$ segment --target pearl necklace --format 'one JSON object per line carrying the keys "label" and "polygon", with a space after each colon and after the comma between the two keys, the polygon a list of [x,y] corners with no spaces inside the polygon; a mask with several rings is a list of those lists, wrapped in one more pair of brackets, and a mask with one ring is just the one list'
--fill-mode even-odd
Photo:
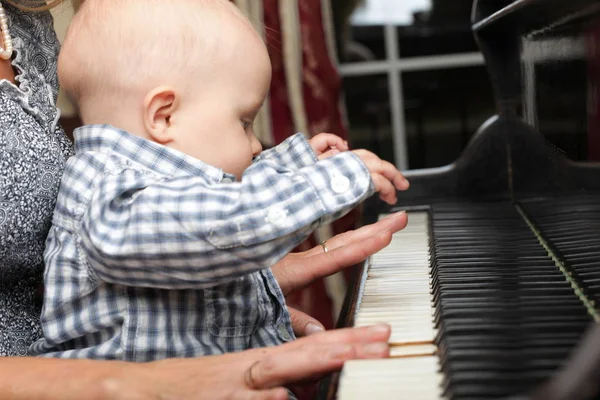
{"label": "pearl necklace", "polygon": [[2,35],[4,47],[0,46],[0,58],[4,60],[8,60],[12,57],[13,49],[13,45],[12,38],[9,31],[8,26],[8,20],[4,9],[0,2],[0,28]]}

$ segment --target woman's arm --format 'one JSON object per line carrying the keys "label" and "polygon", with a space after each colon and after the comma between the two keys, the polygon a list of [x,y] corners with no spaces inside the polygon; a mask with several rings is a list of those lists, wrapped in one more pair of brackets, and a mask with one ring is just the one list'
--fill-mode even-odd
{"label": "woman's arm", "polygon": [[67,360],[55,359],[9,357],[11,358],[0,358],[0,398],[13,400],[67,400],[86,399],[93,400],[106,398],[106,386],[110,384],[111,380],[116,378],[134,381],[143,377],[142,364],[130,364],[118,361]]}
{"label": "woman's arm", "polygon": [[320,333],[275,347],[248,350],[243,352],[189,359],[173,359],[138,364],[114,361],[70,360],[34,358],[0,358],[0,398],[4,400],[141,400],[176,399],[180,400],[237,398],[244,399],[287,399],[287,392],[282,386],[318,378],[330,372],[340,369],[346,360],[362,358],[381,358],[390,355],[387,343],[390,333],[389,326],[380,325],[367,328],[346,329]]}

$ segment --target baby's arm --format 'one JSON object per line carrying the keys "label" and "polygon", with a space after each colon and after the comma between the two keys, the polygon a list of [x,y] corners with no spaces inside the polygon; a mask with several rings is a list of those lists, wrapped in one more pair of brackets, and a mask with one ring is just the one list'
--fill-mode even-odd
{"label": "baby's arm", "polygon": [[297,171],[302,168],[313,164],[318,161],[317,156],[311,147],[310,144],[301,133],[297,133],[276,146],[263,151],[254,159],[253,163],[255,164],[260,162],[267,161],[284,166],[293,171]]}
{"label": "baby's arm", "polygon": [[81,244],[89,262],[91,273],[103,281],[125,285],[180,289],[209,287],[273,265],[301,242],[327,216],[350,210],[372,193],[374,187],[368,170],[357,155],[347,152],[294,171],[271,161],[257,163],[248,168],[241,181],[229,184],[207,184],[204,179],[192,177],[175,177],[161,180],[127,169],[118,174],[105,177],[95,192],[82,219]]}
{"label": "baby's arm", "polygon": [[348,143],[336,135],[327,133],[320,133],[307,141],[302,133],[297,133],[278,145],[262,152],[254,159],[254,162],[266,161],[270,161],[284,165],[291,169],[296,170],[312,164],[320,159],[328,158],[340,152],[349,150]]}
{"label": "baby's arm", "polygon": [[336,135],[329,133],[319,133],[310,139],[309,143],[311,147],[315,153],[318,159],[323,159],[328,158],[332,156],[341,152],[349,150],[348,142],[344,140],[340,137]]}

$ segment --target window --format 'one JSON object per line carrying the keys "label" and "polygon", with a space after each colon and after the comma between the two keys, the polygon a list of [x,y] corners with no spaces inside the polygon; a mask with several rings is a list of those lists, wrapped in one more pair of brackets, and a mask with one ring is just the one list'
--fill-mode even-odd
{"label": "window", "polygon": [[338,36],[342,42],[340,73],[343,78],[351,141],[355,147],[365,147],[394,163],[401,169],[433,167],[447,164],[455,160],[479,125],[495,113],[492,93],[483,58],[478,50],[471,32],[470,11],[473,0],[365,0],[363,5],[355,8],[349,19],[348,28]]}

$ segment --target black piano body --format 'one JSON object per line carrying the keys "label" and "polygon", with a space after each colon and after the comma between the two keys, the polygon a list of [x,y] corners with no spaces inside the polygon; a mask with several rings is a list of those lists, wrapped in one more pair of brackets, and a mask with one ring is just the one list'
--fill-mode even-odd
{"label": "black piano body", "polygon": [[[450,212],[472,219],[484,217],[494,221],[494,214],[509,212],[512,218],[524,218],[539,237],[540,249],[552,255],[565,276],[574,286],[572,300],[582,306],[573,314],[590,317],[588,323],[566,328],[585,349],[573,356],[576,346],[568,347],[550,363],[540,364],[539,371],[525,371],[522,366],[509,371],[492,371],[489,381],[473,379],[470,383],[468,367],[453,377],[451,321],[437,321],[442,330],[447,329],[450,339],[442,337],[438,344],[441,358],[448,357],[451,361],[441,363],[441,369],[446,375],[443,391],[444,398],[454,399],[521,398],[551,399],[590,398],[600,384],[598,380],[600,331],[585,336],[585,331],[596,329],[600,305],[600,163],[570,161],[538,131],[535,122],[538,103],[545,100],[539,84],[552,85],[553,79],[562,80],[560,74],[536,76],[536,70],[548,65],[559,66],[574,57],[568,55],[578,50],[578,62],[583,63],[592,77],[600,77],[600,66],[584,48],[573,48],[573,44],[585,42],[588,51],[596,45],[585,39],[590,27],[600,27],[600,0],[475,0],[472,17],[474,35],[485,58],[497,105],[497,113],[481,126],[459,158],[452,164],[441,168],[406,171],[412,186],[408,192],[398,194],[398,204],[392,208],[374,197],[364,207],[364,223],[372,223],[382,214],[398,210],[427,210],[431,217],[431,253],[433,258],[444,258],[443,249],[436,248],[436,218],[447,218]],[[366,263],[360,267],[353,285],[349,288],[337,327],[353,326],[361,284],[366,280]],[[338,379],[337,374],[321,383],[318,398],[335,399]],[[600,102],[600,89],[590,81],[583,93],[587,103]],[[520,286],[519,279],[504,279],[502,284],[509,303],[511,293],[518,293],[508,285]],[[600,124],[589,123],[588,135],[600,136]],[[514,353],[510,362],[527,362]],[[512,325],[511,331],[514,336],[519,328]],[[508,318],[509,324],[520,319]],[[432,306],[444,308],[443,302]],[[512,311],[519,314],[518,304]],[[529,317],[524,312],[522,322]],[[519,377],[531,374],[531,379]],[[444,296],[443,290],[435,296]],[[534,362],[531,369],[539,368]]]}

